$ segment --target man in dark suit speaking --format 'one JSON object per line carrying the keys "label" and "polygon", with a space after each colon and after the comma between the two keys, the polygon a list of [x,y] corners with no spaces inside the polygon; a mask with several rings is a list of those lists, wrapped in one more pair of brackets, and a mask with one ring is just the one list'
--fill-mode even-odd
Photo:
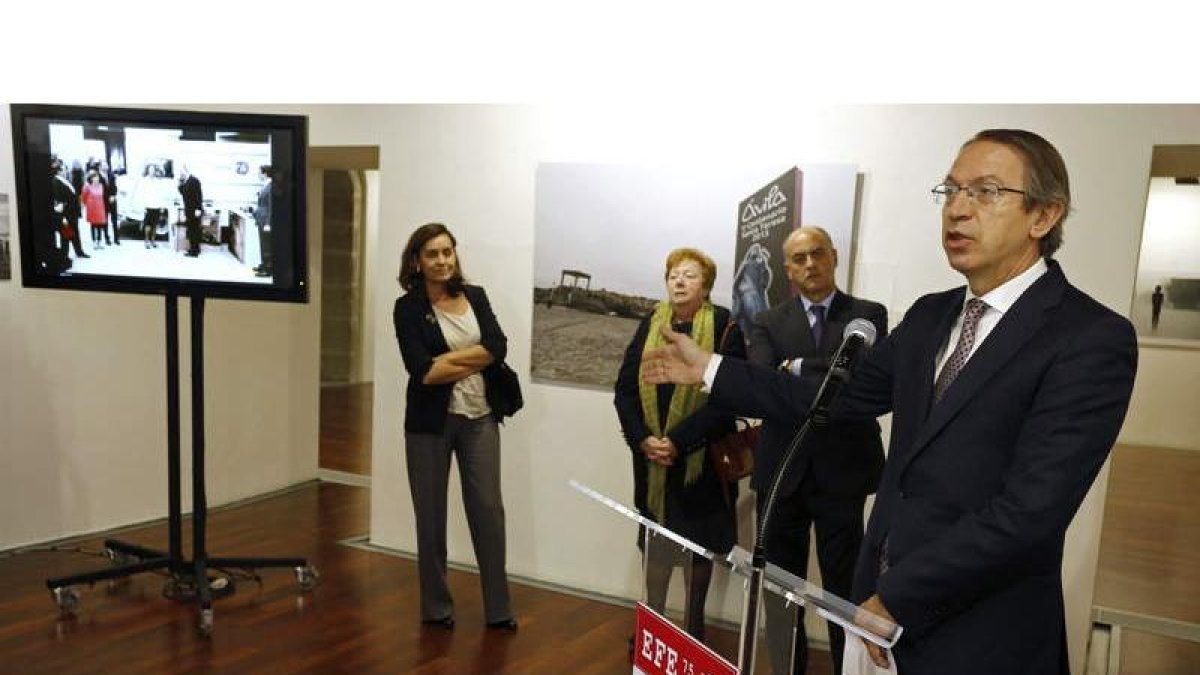
{"label": "man in dark suit speaking", "polygon": [[[832,431],[819,430],[807,443],[782,481],[765,541],[767,560],[798,576],[807,577],[810,527],[815,530],[817,555],[823,587],[843,598],[850,595],[855,563],[863,537],[863,512],[865,497],[876,490],[883,464],[883,450],[879,424],[872,419],[842,424]],[[835,274],[839,256],[828,233],[820,227],[806,226],[792,231],[783,244],[784,270],[798,296],[757,315],[751,325],[748,343],[749,361],[799,376],[805,374],[824,375],[846,325],[856,317],[871,321],[880,336],[887,336],[887,312],[882,304],[856,298],[836,289]],[[765,599],[769,648],[773,672],[801,675],[807,671],[807,642],[801,613],[798,617],[793,657],[790,613],[775,593]],[[761,520],[767,494],[789,445],[804,419],[800,414],[789,420],[765,420],[751,484],[758,494],[758,513]],[[829,637],[835,672],[841,673],[843,631],[830,622]]]}
{"label": "man in dark suit speaking", "polygon": [[[1071,207],[1067,169],[1055,147],[1029,131],[996,129],[980,132],[965,144],[935,195],[942,201],[942,244],[950,266],[965,276],[968,285],[917,299],[893,332],[873,348],[834,408],[835,419],[865,419],[893,412],[889,454],[856,568],[852,598],[865,609],[895,620],[906,629],[891,654],[904,675],[1069,674],[1061,575],[1065,531],[1113,445],[1128,407],[1138,356],[1131,323],[1071,285],[1052,255],[1061,243],[1063,222]],[[649,382],[706,383],[716,405],[768,419],[793,419],[812,403],[818,383],[703,352],[684,336],[670,333],[671,344],[644,358],[643,375]],[[868,644],[875,663],[886,663],[889,655]]]}

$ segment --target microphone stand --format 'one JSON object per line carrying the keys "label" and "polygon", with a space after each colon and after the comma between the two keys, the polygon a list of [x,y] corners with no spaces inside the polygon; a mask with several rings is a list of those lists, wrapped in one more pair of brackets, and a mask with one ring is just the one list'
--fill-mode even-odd
{"label": "microphone stand", "polygon": [[[793,437],[775,474],[764,502],[751,559],[751,572],[744,610],[742,630],[739,640],[739,673],[753,673],[759,607],[766,563],[765,552],[765,537],[783,479],[788,473],[795,458],[814,425],[823,429],[829,422],[829,413],[827,404],[810,408],[801,427]],[[849,379],[849,370],[832,366],[813,401],[820,402],[822,395],[832,380],[838,379],[842,385]],[[838,363],[836,354],[832,364]]]}

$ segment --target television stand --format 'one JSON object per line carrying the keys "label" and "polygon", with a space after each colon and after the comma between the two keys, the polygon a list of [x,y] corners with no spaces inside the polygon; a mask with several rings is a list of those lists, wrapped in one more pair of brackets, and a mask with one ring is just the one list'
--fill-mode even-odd
{"label": "television stand", "polygon": [[203,324],[204,296],[194,294],[190,299],[191,328],[193,528],[193,558],[187,561],[182,554],[182,517],[181,513],[178,330],[178,295],[170,291],[166,295],[167,406],[168,420],[168,552],[110,539],[104,541],[105,553],[113,564],[110,568],[71,576],[48,579],[45,584],[63,615],[73,615],[81,601],[76,586],[123,578],[143,572],[166,570],[168,577],[163,589],[163,597],[183,601],[198,600],[197,626],[202,635],[209,636],[213,629],[213,600],[233,594],[237,587],[231,575],[212,577],[211,572],[226,569],[241,569],[257,578],[253,571],[262,568],[292,568],[301,590],[310,591],[320,579],[318,571],[303,557],[209,557],[206,548],[207,503],[205,490],[203,392]]}

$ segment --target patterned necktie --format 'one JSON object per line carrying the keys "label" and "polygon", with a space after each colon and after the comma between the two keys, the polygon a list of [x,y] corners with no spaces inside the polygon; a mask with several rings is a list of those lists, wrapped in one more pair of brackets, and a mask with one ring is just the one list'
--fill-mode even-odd
{"label": "patterned necktie", "polygon": [[935,404],[939,401],[965,365],[974,345],[979,319],[989,306],[979,298],[972,298],[967,302],[963,317],[961,332],[954,350],[944,366],[935,383],[934,396]]}
{"label": "patterned necktie", "polygon": [[809,309],[813,316],[814,320],[811,326],[811,330],[815,345],[819,348],[822,342],[823,334],[825,327],[825,312],[826,308],[822,305],[814,305]]}

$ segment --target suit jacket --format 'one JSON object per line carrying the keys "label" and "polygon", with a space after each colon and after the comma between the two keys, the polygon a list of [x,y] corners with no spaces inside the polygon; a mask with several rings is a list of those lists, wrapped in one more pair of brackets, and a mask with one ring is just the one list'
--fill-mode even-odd
{"label": "suit jacket", "polygon": [[[409,375],[404,426],[406,432],[442,434],[444,429],[454,383],[428,385],[421,382],[432,366],[434,357],[450,351],[430,302],[422,286],[398,298],[394,304],[393,321],[403,362]],[[480,344],[492,355],[494,362],[482,370],[489,402],[494,401],[495,379],[498,375],[499,364],[504,361],[507,350],[507,340],[493,312],[483,287],[465,285],[464,292],[478,322],[481,334]],[[493,411],[493,416],[497,422],[501,421],[501,416]]]}
{"label": "suit jacket", "polygon": [[[919,298],[889,337],[874,348],[835,407],[836,415],[853,420],[893,412],[890,451],[855,572],[853,600],[859,603],[875,592],[906,631],[893,651],[900,671],[909,675],[967,673],[987,675],[1068,673],[1061,579],[1062,554],[1065,531],[1113,445],[1127,409],[1136,369],[1136,338],[1129,322],[1069,284],[1057,263],[1048,260],[1049,270],[1017,300],[978,348],[939,403],[932,403],[934,360],[962,307],[964,288]],[[809,404],[816,389],[812,382],[725,359],[714,382],[714,400],[766,418],[790,418]],[[880,573],[880,559],[886,539],[887,570]]]}
{"label": "suit jacket", "polygon": [[271,223],[272,199],[272,192],[273,180],[268,180],[259,190],[257,194],[257,205],[254,211],[254,216],[257,224],[261,227],[270,227]]}
{"label": "suit jacket", "polygon": [[187,179],[179,183],[178,190],[182,197],[185,213],[185,218],[190,219],[197,217],[196,212],[202,209],[203,196],[201,182],[194,175],[190,175]]}
{"label": "suit jacket", "polygon": [[52,221],[55,229],[62,225],[63,220],[74,229],[81,214],[81,203],[78,194],[64,177],[59,176],[51,179],[51,206],[56,209],[60,204],[62,208],[61,215],[55,210],[56,216]]}
{"label": "suit jacket", "polygon": [[[878,332],[877,341],[886,337],[888,326],[886,309],[880,304],[837,291],[826,314],[826,327],[820,344],[815,344],[807,314],[799,298],[794,298],[757,315],[751,325],[747,348],[750,361],[768,367],[775,367],[785,359],[803,358],[802,373],[823,377],[841,341],[845,326],[856,317],[870,320]],[[878,484],[884,461],[880,427],[874,419],[842,424],[835,431],[811,435],[800,452],[781,486],[780,494],[785,495],[795,490],[807,473],[811,472],[821,492],[842,497],[861,497],[874,492]],[[769,488],[791,441],[799,428],[802,416],[789,421],[767,420],[763,424],[761,441],[757,451],[752,486],[760,492]]]}

